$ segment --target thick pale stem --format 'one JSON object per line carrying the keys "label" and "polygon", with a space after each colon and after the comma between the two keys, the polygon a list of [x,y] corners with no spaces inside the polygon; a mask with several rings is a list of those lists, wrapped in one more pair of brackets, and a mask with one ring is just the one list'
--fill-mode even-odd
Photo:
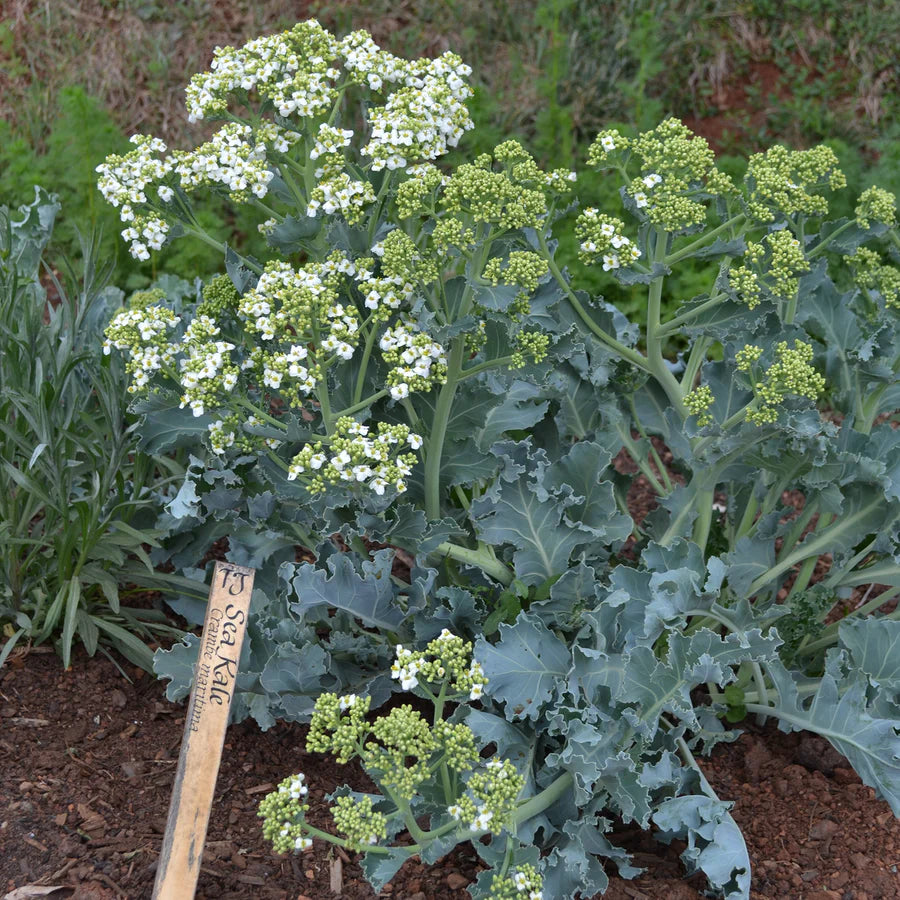
{"label": "thick pale stem", "polygon": [[428,439],[425,466],[425,492],[426,514],[431,521],[440,518],[440,472],[444,441],[457,388],[465,349],[465,335],[459,335],[454,341],[448,362],[447,378],[438,396],[430,435]]}
{"label": "thick pale stem", "polygon": [[[661,301],[665,276],[661,275],[651,282],[648,293],[646,343],[647,347],[647,361],[651,373],[663,389],[682,420],[687,419],[688,413],[684,406],[682,388],[678,381],[672,373],[663,355],[664,336],[660,335],[661,321]],[[661,229],[656,229],[653,263],[661,263],[665,260],[666,233]]]}
{"label": "thick pale stem", "polygon": [[506,587],[514,581],[514,574],[505,564],[498,560],[494,556],[485,554],[482,550],[475,550],[467,548],[448,542],[443,542],[436,547],[434,552],[449,557],[458,561],[478,568]]}

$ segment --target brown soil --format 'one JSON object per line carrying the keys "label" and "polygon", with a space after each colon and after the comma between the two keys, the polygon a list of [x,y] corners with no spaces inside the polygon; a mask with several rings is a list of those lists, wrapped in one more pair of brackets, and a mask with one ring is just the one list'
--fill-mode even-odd
{"label": "brown soil", "polygon": [[[126,682],[108,660],[78,658],[69,672],[62,671],[55,655],[31,651],[0,673],[0,891],[35,883],[67,886],[72,891],[53,895],[105,899],[150,897],[184,722],[184,707],[166,702],[161,683],[130,669],[135,682]],[[719,747],[703,768],[721,797],[735,800],[734,816],[746,836],[754,867],[753,896],[803,900],[877,900],[900,897],[900,823],[823,740],[744,724],[747,732],[738,744]],[[209,898],[282,898],[321,900],[332,898],[331,877],[336,866],[343,868],[342,896],[356,900],[374,897],[352,858],[330,860],[323,846],[295,858],[274,858],[263,841],[255,811],[260,798],[287,774],[301,769],[311,781],[312,820],[328,827],[322,798],[342,782],[364,788],[362,772],[304,753],[304,727],[282,724],[265,733],[247,723],[229,728],[197,896]],[[614,877],[606,900],[700,900],[703,879],[685,880],[675,848],[664,850],[633,828],[616,836],[649,872],[630,883]],[[466,845],[430,869],[409,862],[380,896],[384,898],[462,900],[479,864],[473,850]]]}

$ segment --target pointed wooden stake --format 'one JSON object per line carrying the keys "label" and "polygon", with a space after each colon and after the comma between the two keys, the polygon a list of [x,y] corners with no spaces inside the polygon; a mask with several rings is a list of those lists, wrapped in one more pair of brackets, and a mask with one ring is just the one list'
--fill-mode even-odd
{"label": "pointed wooden stake", "polygon": [[237,674],[255,572],[251,569],[217,561],[214,571],[182,743],[172,794],[165,835],[158,863],[153,893],[154,900],[188,900],[194,896],[199,875],[208,824]]}

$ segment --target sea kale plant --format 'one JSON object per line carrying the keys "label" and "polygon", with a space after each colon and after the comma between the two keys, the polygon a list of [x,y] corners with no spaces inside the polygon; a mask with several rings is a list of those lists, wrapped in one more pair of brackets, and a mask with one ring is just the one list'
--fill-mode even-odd
{"label": "sea kale plant", "polygon": [[[773,149],[752,156],[741,184],[721,173],[707,144],[673,118],[638,136],[599,133],[582,172],[546,171],[514,140],[448,170],[439,160],[469,129],[467,67],[453,54],[408,63],[382,51],[362,32],[338,40],[311,21],[285,33],[223,50],[187,90],[191,117],[224,122],[203,146],[171,153],[149,136],[101,167],[101,188],[126,221],[125,237],[138,257],[182,234],[210,242],[191,212],[195,193],[212,189],[258,209],[271,258],[250,260],[221,245],[226,274],[195,290],[172,280],[137,298],[109,324],[107,348],[125,354],[147,449],[190,448],[187,476],[158,524],[170,533],[166,558],[190,576],[212,541],[227,537],[229,559],[260,570],[234,707],[235,718],[310,720],[309,750],[360,758],[383,793],[364,798],[344,788],[332,796],[336,837],[304,823],[304,780],[295,775],[263,806],[267,832],[280,850],[333,839],[362,849],[373,885],[386,883],[409,853],[391,843],[403,828],[424,860],[433,860],[467,837],[489,867],[470,890],[475,897],[589,897],[604,890],[610,863],[628,877],[637,871],[608,835],[615,819],[685,842],[683,861],[729,899],[749,897],[750,866],[741,834],[694,759],[737,734],[728,724],[749,714],[829,739],[897,814],[900,810],[900,624],[891,602],[900,590],[900,436],[892,425],[900,402],[900,248],[893,196],[875,186],[862,193],[853,219],[830,220],[829,198],[845,181],[830,149]],[[578,285],[590,267],[646,296],[645,329]],[[197,638],[156,656],[173,698],[187,694]],[[579,206],[578,182],[618,179],[621,209]],[[684,265],[709,271],[707,292],[675,305],[671,286]],[[572,271],[556,262],[557,237],[573,218],[581,258]],[[397,689],[418,692],[417,704],[372,717]],[[475,665],[465,670],[459,641],[472,642]],[[198,622],[203,610],[185,599],[179,610]]]}

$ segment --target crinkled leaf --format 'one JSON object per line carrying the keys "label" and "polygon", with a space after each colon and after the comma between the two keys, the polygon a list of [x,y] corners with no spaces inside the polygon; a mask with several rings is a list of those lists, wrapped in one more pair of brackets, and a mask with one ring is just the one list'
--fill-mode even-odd
{"label": "crinkled leaf", "polygon": [[524,717],[534,719],[540,714],[542,707],[551,699],[557,680],[565,676],[571,665],[570,650],[535,616],[521,613],[513,625],[500,624],[500,640],[492,645],[482,638],[476,643],[475,656],[480,661],[489,680],[491,695],[498,701],[505,704],[505,713],[509,719]]}

